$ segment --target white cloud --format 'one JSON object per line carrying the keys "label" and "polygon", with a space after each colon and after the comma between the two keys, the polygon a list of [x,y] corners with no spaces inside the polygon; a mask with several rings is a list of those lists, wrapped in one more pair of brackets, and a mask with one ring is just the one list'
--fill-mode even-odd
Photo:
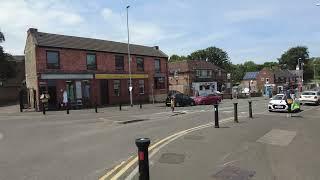
{"label": "white cloud", "polygon": [[272,16],[272,15],[274,11],[271,9],[242,9],[238,10],[235,10],[229,11],[224,14],[225,19],[230,22],[239,22],[251,20],[261,19],[266,18]]}
{"label": "white cloud", "polygon": [[62,31],[71,27],[75,28],[85,21],[77,12],[73,10],[61,5],[62,0],[52,1],[54,0],[42,1],[30,0],[26,1],[22,0],[2,0],[0,8],[0,26],[5,35],[7,40],[4,44],[5,50],[11,53],[16,54],[22,54],[25,43],[27,28],[34,27],[44,31],[50,31],[59,29]]}

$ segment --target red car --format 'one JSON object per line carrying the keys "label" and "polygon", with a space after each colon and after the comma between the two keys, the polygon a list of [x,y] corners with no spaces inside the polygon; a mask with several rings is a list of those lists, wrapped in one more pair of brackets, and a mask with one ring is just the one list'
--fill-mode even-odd
{"label": "red car", "polygon": [[198,105],[211,105],[220,103],[222,99],[222,97],[216,94],[210,94],[206,95],[200,96],[194,98],[195,103]]}

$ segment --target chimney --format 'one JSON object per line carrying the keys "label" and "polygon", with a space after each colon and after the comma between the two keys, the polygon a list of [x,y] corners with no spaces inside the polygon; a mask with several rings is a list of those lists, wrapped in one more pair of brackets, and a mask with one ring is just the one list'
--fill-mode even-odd
{"label": "chimney", "polygon": [[35,28],[29,28],[27,32],[29,33],[27,34],[31,34],[32,33],[33,34],[38,32],[39,31]]}
{"label": "chimney", "polygon": [[159,50],[159,46],[154,46],[154,49]]}

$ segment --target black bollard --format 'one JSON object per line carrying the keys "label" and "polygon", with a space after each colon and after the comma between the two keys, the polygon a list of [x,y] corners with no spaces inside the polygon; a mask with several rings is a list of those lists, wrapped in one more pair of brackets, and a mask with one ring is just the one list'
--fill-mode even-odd
{"label": "black bollard", "polygon": [[234,103],[234,122],[238,123],[239,122],[238,119],[238,113],[237,104],[239,103]]}
{"label": "black bollard", "polygon": [[215,128],[219,128],[219,122],[218,109],[218,104],[215,104],[214,106],[215,120]]}
{"label": "black bollard", "polygon": [[142,103],[140,101],[140,109],[142,109]]}
{"label": "black bollard", "polygon": [[122,110],[122,106],[120,102],[119,107],[120,112]]}
{"label": "black bollard", "polygon": [[46,109],[45,108],[44,103],[42,103],[42,107],[43,115],[47,114],[46,113]]}
{"label": "black bollard", "polygon": [[69,111],[70,107],[69,103],[67,103],[67,114],[69,114]]}
{"label": "black bollard", "polygon": [[252,111],[252,101],[249,101],[249,118],[253,118]]}
{"label": "black bollard", "polygon": [[98,113],[97,104],[95,104],[95,113]]}
{"label": "black bollard", "polygon": [[148,151],[148,147],[150,144],[150,139],[148,138],[138,138],[140,139],[136,139],[135,143],[138,148],[138,152],[139,168],[139,180],[148,180],[150,179],[149,174],[149,164]]}

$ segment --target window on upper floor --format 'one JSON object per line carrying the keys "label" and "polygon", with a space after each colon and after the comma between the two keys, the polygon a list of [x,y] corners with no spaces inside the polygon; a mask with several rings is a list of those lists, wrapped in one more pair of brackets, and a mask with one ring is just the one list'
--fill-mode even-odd
{"label": "window on upper floor", "polygon": [[124,56],[118,55],[116,55],[115,58],[115,69],[118,71],[124,71]]}
{"label": "window on upper floor", "polygon": [[86,61],[87,69],[90,70],[96,70],[97,68],[96,58],[96,54],[88,53],[86,57]]}
{"label": "window on upper floor", "polygon": [[155,64],[155,70],[156,72],[160,72],[161,70],[161,66],[160,59],[155,59],[154,63],[155,62],[154,66]]}
{"label": "window on upper floor", "polygon": [[154,85],[155,89],[165,89],[165,78],[163,77],[155,77],[154,80]]}
{"label": "window on upper floor", "polygon": [[261,81],[264,81],[264,78],[261,78]]}
{"label": "window on upper floor", "polygon": [[136,58],[137,64],[137,69],[138,71],[142,71],[143,73],[144,69],[144,59],[140,57],[138,57]]}
{"label": "window on upper floor", "polygon": [[59,56],[59,52],[57,51],[48,51],[46,52],[47,64],[47,68],[50,69],[59,69],[60,67],[59,61],[60,63]]}

